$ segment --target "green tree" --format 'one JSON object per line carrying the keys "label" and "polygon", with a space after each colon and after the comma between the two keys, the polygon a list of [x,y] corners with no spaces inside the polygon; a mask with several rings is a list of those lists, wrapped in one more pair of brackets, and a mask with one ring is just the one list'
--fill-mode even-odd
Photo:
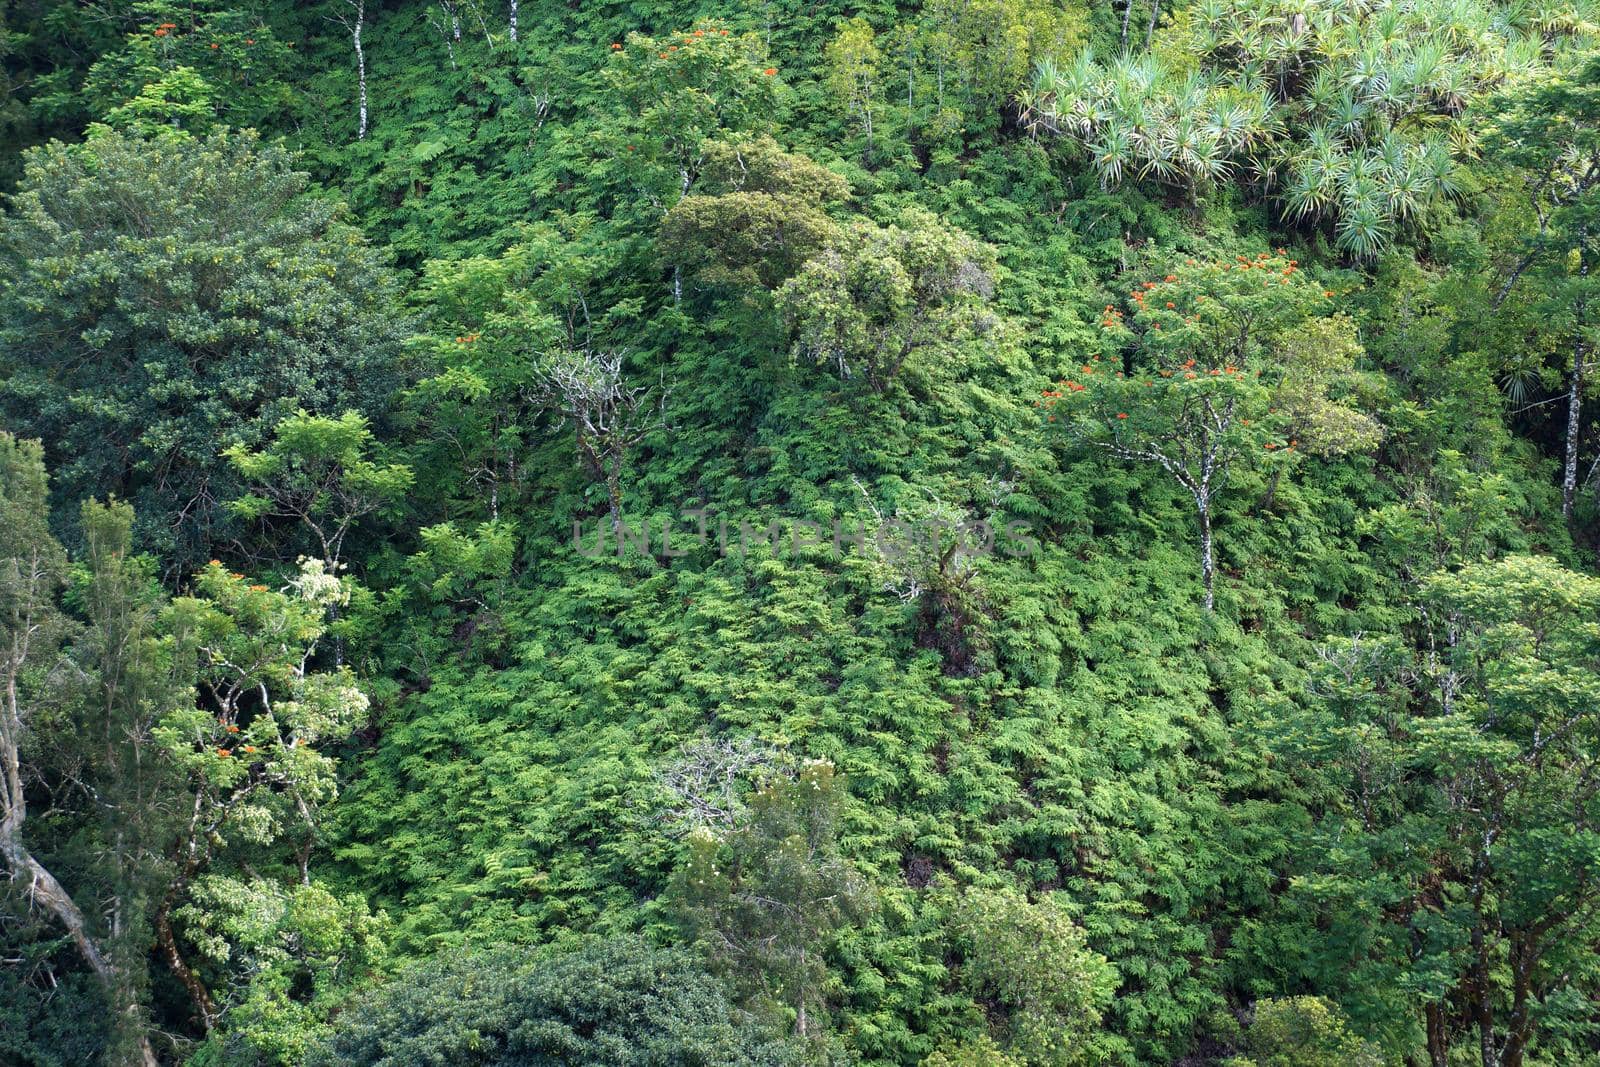
{"label": "green tree", "polygon": [[374,440],[366,418],[351,410],[337,417],[313,416],[302,410],[284,418],[274,429],[271,442],[258,451],[237,443],[223,453],[251,490],[248,494],[227,504],[233,513],[251,521],[289,520],[296,523],[312,536],[326,574],[336,574],[344,568],[344,541],[359,520],[399,501],[412,484],[412,471],[404,464],[382,463],[374,458]]}
{"label": "green tree", "polygon": [[874,109],[878,107],[882,56],[875,42],[875,32],[867,19],[858,16],[841,24],[837,33],[826,49],[827,85],[835,100],[850,113],[859,117],[865,142],[865,157],[870,160],[873,153],[874,125]]}
{"label": "green tree", "polygon": [[1089,1041],[1100,1025],[1102,1009],[1109,1003],[1116,985],[1116,971],[1100,956],[1086,947],[1084,933],[1052,899],[1031,902],[1016,890],[969,889],[955,899],[947,927],[961,957],[959,980],[963,989],[985,1007],[991,1027],[1006,1053],[1020,1062],[1043,1065],[1091,1062],[1093,1056]]}
{"label": "green tree", "polygon": [[0,224],[0,254],[10,266],[0,284],[0,409],[13,425],[46,439],[61,502],[113,493],[135,505],[144,524],[140,544],[158,547],[179,568],[202,558],[216,538],[223,502],[239,495],[237,479],[220,454],[230,444],[258,445],[281,418],[301,408],[320,413],[380,405],[399,382],[396,343],[404,324],[390,303],[393,286],[378,260],[330,202],[309,196],[306,176],[290,169],[288,154],[246,133],[147,141],[107,131],[78,146],[53,145],[31,152],[23,185]]}
{"label": "green tree", "polygon": [[[1537,226],[1525,235],[1492,305],[1498,311],[1521,279],[1529,275],[1529,301],[1544,319],[1558,325],[1571,356],[1565,369],[1567,401],[1563,456],[1562,503],[1564,514],[1570,519],[1578,483],[1582,408],[1594,345],[1594,308],[1600,307],[1600,58],[1591,58],[1569,71],[1560,72],[1498,100],[1495,117],[1485,141],[1490,159],[1512,170]],[[1584,482],[1592,481],[1599,459]]]}
{"label": "green tree", "polygon": [[824,952],[833,933],[864,915],[870,903],[869,890],[837,848],[838,821],[847,795],[844,779],[824,760],[804,763],[794,776],[773,775],[750,797],[747,815],[719,833],[705,827],[688,837],[688,854],[677,878],[677,896],[691,930],[712,955],[756,1001],[768,999],[793,1011],[797,1036],[815,1037],[814,1014],[821,1005],[825,974]]}
{"label": "green tree", "polygon": [[1255,1003],[1246,1042],[1251,1053],[1250,1058],[1230,1061],[1230,1067],[1324,1067],[1335,1063],[1352,1067],[1382,1067],[1385,1061],[1380,1050],[1351,1032],[1337,1007],[1319,996],[1261,1000]]}
{"label": "green tree", "polygon": [[1600,736],[1599,630],[1600,580],[1566,570],[1547,557],[1515,556],[1437,574],[1422,585],[1423,620],[1412,652],[1374,641],[1340,643],[1329,650],[1315,694],[1330,715],[1282,738],[1285,751],[1326,770],[1336,789],[1325,820],[1306,843],[1315,858],[1290,895],[1352,935],[1320,939],[1319,964],[1352,969],[1358,980],[1344,995],[1358,1003],[1396,986],[1415,990],[1430,1060],[1437,1067],[1452,1062],[1452,1045],[1465,1038],[1485,1067],[1518,1067],[1536,1055],[1560,1056],[1572,1034],[1591,1033],[1595,1022],[1588,1000],[1600,982],[1589,948],[1600,927],[1600,787],[1595,783]]}
{"label": "green tree", "polygon": [[[199,1022],[209,1032],[221,1011],[207,984],[188,962],[174,920],[196,879],[232,847],[250,854],[240,862],[243,871],[261,871],[271,861],[291,871],[302,885],[310,885],[309,860],[318,838],[320,810],[336,795],[335,759],[314,747],[344,737],[369,705],[347,668],[323,672],[313,666],[318,642],[325,631],[327,609],[346,595],[341,581],[312,559],[281,590],[272,590],[212,563],[196,576],[196,595],[174,599],[167,624],[179,660],[193,665],[199,699],[164,716],[152,733],[181,778],[177,802],[183,815],[171,853],[175,870],[154,915],[155,933],[163,958],[190,996]],[[287,857],[272,850],[283,843],[292,847]]]}
{"label": "green tree", "polygon": [[471,1067],[551,1067],[562,1064],[669,1065],[725,1064],[734,1067],[772,1067],[801,1061],[769,1029],[739,1014],[719,984],[682,950],[660,949],[636,938],[622,937],[592,943],[565,954],[532,959],[525,948],[450,955],[414,967],[351,1006],[341,1016],[337,1031],[308,1060],[312,1066],[359,1063],[379,1067],[434,1063]]}
{"label": "green tree", "polygon": [[914,356],[931,360],[948,355],[964,340],[998,327],[998,319],[983,307],[992,294],[993,251],[927,212],[909,209],[894,226],[883,227],[861,219],[848,226],[836,244],[812,259],[779,290],[779,306],[795,335],[794,354],[803,361],[834,367],[842,380],[860,376],[875,390],[884,390]]}
{"label": "green tree", "polygon": [[826,213],[829,206],[845,199],[850,188],[843,178],[802,156],[785,151],[768,135],[705,142],[700,170],[691,191],[674,205],[660,225],[659,243],[663,258],[706,286],[776,289],[799,270],[803,263],[835,240],[838,229]]}
{"label": "green tree", "polygon": [[1131,318],[1107,304],[1101,323],[1107,341],[1123,350],[1104,362],[1097,353],[1080,368],[1081,380],[1063,380],[1038,402],[1050,423],[1060,420],[1073,439],[1129,463],[1155,465],[1192,497],[1199,526],[1201,574],[1206,612],[1213,611],[1215,563],[1212,522],[1217,497],[1237,468],[1274,463],[1274,477],[1302,443],[1292,433],[1309,430],[1308,445],[1323,456],[1369,448],[1378,443],[1378,425],[1336,392],[1354,374],[1354,361],[1363,354],[1350,319],[1320,316],[1334,294],[1304,276],[1295,261],[1261,252],[1255,259],[1239,255],[1233,263],[1187,260],[1159,280],[1144,282],[1130,294]]}
{"label": "green tree", "polygon": [[0,433],[0,603],[0,780],[0,852],[12,882],[21,884],[30,907],[40,908],[65,930],[119,1016],[116,1024],[132,1030],[131,1054],[150,1067],[158,1062],[141,1026],[143,1020],[134,985],[125,971],[126,961],[114,957],[76,899],[51,870],[38,861],[24,836],[35,769],[26,755],[49,668],[67,632],[67,621],[56,602],[66,575],[66,557],[47,527],[47,481],[42,450],[38,444]]}

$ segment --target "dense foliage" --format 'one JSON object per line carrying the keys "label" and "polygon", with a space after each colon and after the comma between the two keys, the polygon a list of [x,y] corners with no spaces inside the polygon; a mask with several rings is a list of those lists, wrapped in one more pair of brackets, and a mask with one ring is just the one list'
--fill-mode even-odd
{"label": "dense foliage", "polygon": [[927,0],[923,3],[704,5],[23,0],[0,6],[0,863],[0,1060],[22,1064],[911,1064],[1551,1065],[1600,1061],[1600,462],[1593,375],[1600,299],[1600,26],[1589,0],[1520,5],[1478,0]]}

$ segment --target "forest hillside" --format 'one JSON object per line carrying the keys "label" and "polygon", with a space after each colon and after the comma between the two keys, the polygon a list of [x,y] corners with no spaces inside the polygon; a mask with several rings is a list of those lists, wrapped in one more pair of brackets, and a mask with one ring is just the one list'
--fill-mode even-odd
{"label": "forest hillside", "polygon": [[926,0],[922,3],[15,0],[0,5],[0,1064],[76,1065],[1118,1065],[1511,1067],[1600,1063],[1600,18],[1593,0]]}

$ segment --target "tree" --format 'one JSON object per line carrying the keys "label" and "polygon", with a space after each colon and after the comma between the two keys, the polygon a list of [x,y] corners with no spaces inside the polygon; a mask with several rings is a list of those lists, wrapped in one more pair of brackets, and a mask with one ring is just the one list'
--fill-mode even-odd
{"label": "tree", "polygon": [[709,141],[702,145],[700,171],[691,190],[668,211],[659,231],[659,244],[665,260],[707,286],[776,289],[799,270],[803,263],[835,240],[838,229],[826,213],[829,206],[846,198],[849,188],[845,180],[803,156],[783,151],[768,135]]}
{"label": "tree", "polygon": [[612,535],[620,552],[623,541],[622,496],[621,478],[633,448],[661,426],[661,409],[665,401],[665,392],[653,395],[647,387],[628,384],[622,376],[622,355],[584,349],[560,353],[551,358],[541,370],[540,396],[544,404],[572,428],[581,465],[605,487]]}
{"label": "tree", "polygon": [[1356,1067],[1382,1067],[1385,1061],[1379,1049],[1350,1031],[1347,1022],[1337,1008],[1322,997],[1305,996],[1279,999],[1264,999],[1255,1003],[1247,1036],[1250,1058],[1229,1062],[1236,1067],[1319,1067],[1334,1063]]}
{"label": "tree", "polygon": [[313,536],[326,574],[336,574],[343,569],[344,540],[357,521],[399,501],[413,482],[411,468],[399,463],[381,463],[373,458],[374,443],[367,419],[353,410],[336,417],[312,416],[302,409],[278,422],[271,442],[258,451],[237,443],[223,453],[251,490],[248,494],[227,504],[230,512],[252,521],[283,519],[294,521]]}
{"label": "tree", "polygon": [[1046,899],[1033,902],[1014,890],[968,889],[954,900],[947,928],[962,960],[958,973],[962,988],[986,1008],[991,1027],[1006,1053],[1025,1063],[1046,1065],[1089,1062],[1092,1057],[1088,1044],[1115,989],[1116,973],[1103,957],[1086,948],[1083,930],[1071,922],[1056,902]]}
{"label": "tree", "polygon": [[[1538,225],[1532,234],[1527,234],[1493,301],[1497,311],[1523,276],[1533,270],[1539,289],[1533,300],[1549,320],[1562,324],[1572,356],[1567,371],[1567,396],[1562,485],[1562,512],[1570,519],[1578,481],[1582,405],[1593,351],[1591,308],[1600,304],[1600,180],[1600,58],[1590,58],[1586,63],[1500,99],[1486,143],[1490,159],[1514,170]],[[1600,468],[1598,459],[1587,480]]]}
{"label": "tree", "polygon": [[1594,621],[1600,609],[1600,580],[1568,571],[1546,557],[1516,556],[1436,574],[1422,584],[1420,622],[1411,647],[1379,641],[1342,642],[1327,657],[1314,695],[1330,715],[1282,738],[1282,752],[1324,769],[1337,788],[1324,821],[1305,844],[1316,859],[1291,893],[1311,907],[1310,921],[1329,921],[1361,936],[1320,939],[1319,963],[1354,975],[1351,999],[1374,996],[1362,981],[1412,989],[1423,1016],[1427,1053],[1435,1067],[1453,1063],[1451,1046],[1465,1036],[1484,1067],[1518,1067],[1537,1054],[1560,1058],[1570,1034],[1593,1026],[1590,999],[1600,984],[1590,948],[1600,929],[1600,676],[1600,637]]}
{"label": "tree", "polygon": [[677,897],[689,926],[717,962],[727,969],[754,1000],[770,999],[793,1010],[797,1036],[814,1037],[813,1015],[820,1005],[825,968],[822,955],[833,933],[864,915],[869,905],[868,889],[837,849],[837,822],[847,794],[843,778],[824,760],[805,763],[794,776],[772,776],[750,796],[748,817],[719,833],[705,827],[687,838],[688,853],[677,879]]}
{"label": "tree", "polygon": [[740,1067],[772,1067],[799,1062],[798,1056],[759,1021],[740,1016],[719,984],[684,951],[658,948],[638,938],[620,937],[588,944],[572,952],[539,958],[520,948],[441,956],[418,965],[355,1003],[341,1015],[338,1029],[307,1061],[314,1066],[356,1063],[385,1067],[422,1063],[448,1063],[462,1067],[542,1067],[576,1063],[681,1067],[711,1063]]}
{"label": "tree", "polygon": [[1060,419],[1073,439],[1127,462],[1156,465],[1192,497],[1199,526],[1201,572],[1206,612],[1214,610],[1214,552],[1212,523],[1216,498],[1237,466],[1274,464],[1274,474],[1302,444],[1292,433],[1308,430],[1308,445],[1323,456],[1372,447],[1378,440],[1377,424],[1335,394],[1362,352],[1349,319],[1321,316],[1334,294],[1307,278],[1294,260],[1262,252],[1254,259],[1239,255],[1233,263],[1187,260],[1159,280],[1145,282],[1130,294],[1132,319],[1107,304],[1101,323],[1107,341],[1125,350],[1104,363],[1098,353],[1080,368],[1081,380],[1064,380],[1038,402],[1051,423]]}
{"label": "tree", "polygon": [[874,122],[873,113],[878,101],[881,55],[875,43],[875,34],[868,20],[859,16],[841,24],[837,34],[827,47],[826,52],[828,88],[835,98],[847,111],[860,117],[865,143],[865,154],[869,160],[873,153]]}
{"label": "tree", "polygon": [[778,303],[795,337],[794,354],[805,361],[834,367],[842,380],[861,375],[874,390],[883,391],[915,355],[950,352],[958,343],[999,326],[983,306],[992,294],[993,256],[987,247],[922,210],[909,210],[890,228],[861,219],[846,228],[836,245],[816,256],[780,289]]}
{"label": "tree", "polygon": [[[65,575],[66,555],[50,534],[47,525],[47,481],[41,446],[0,432],[0,594],[0,777],[0,852],[12,882],[21,882],[30,904],[48,912],[69,935],[82,958],[101,983],[109,1002],[119,1010],[119,1023],[137,1026],[141,1021],[140,1008],[129,1000],[127,977],[107,952],[81,907],[53,873],[36,859],[23,836],[28,813],[27,774],[23,753],[43,672],[57,651],[68,627],[55,601]],[[134,1040],[138,1060],[151,1067],[158,1062],[142,1030]]]}
{"label": "tree", "polygon": [[[178,800],[183,816],[171,854],[175,872],[155,912],[155,931],[162,955],[193,1001],[198,1020],[209,1032],[220,1012],[213,995],[185,958],[172,918],[194,882],[233,841],[261,852],[286,839],[294,843],[289,865],[302,885],[310,885],[309,858],[319,836],[318,812],[336,795],[335,760],[313,746],[344,736],[369,704],[347,668],[324,673],[313,668],[317,644],[324,632],[327,608],[345,596],[341,581],[312,559],[280,591],[249,582],[214,562],[196,575],[197,595],[174,599],[168,624],[177,656],[194,666],[200,700],[165,714],[153,733],[183,781]],[[267,858],[263,854],[246,867],[260,870]]]}
{"label": "tree", "polygon": [[[1102,62],[1088,49],[1069,62],[1046,59],[1037,65],[1033,83],[1019,98],[1025,124],[1036,132],[1058,136],[1089,163],[1107,188],[1128,181],[1152,181],[1191,196],[1231,181],[1272,194],[1287,222],[1325,226],[1340,249],[1358,259],[1372,259],[1434,202],[1453,198],[1462,187],[1456,156],[1470,153],[1474,134],[1470,110],[1512,76],[1537,70],[1568,49],[1579,50],[1591,29],[1578,8],[1569,17],[1504,29],[1492,4],[1422,5],[1404,9],[1354,7],[1309,11],[1294,0],[1277,0],[1260,6],[1203,0],[1164,50]],[[1152,3],[1150,28],[1154,27],[1160,3]]]}
{"label": "tree", "polygon": [[114,493],[134,504],[142,520],[141,545],[159,547],[179,571],[205,557],[227,500],[239,494],[236,480],[220,453],[230,444],[258,445],[281,418],[301,408],[314,412],[371,409],[398,385],[397,342],[404,325],[391,304],[393,281],[333,203],[309,196],[306,176],[291,170],[285,149],[262,146],[252,133],[149,140],[103,131],[78,147],[55,144],[31,152],[23,185],[0,224],[0,253],[11,266],[0,283],[0,409],[12,424],[46,440],[61,502]]}

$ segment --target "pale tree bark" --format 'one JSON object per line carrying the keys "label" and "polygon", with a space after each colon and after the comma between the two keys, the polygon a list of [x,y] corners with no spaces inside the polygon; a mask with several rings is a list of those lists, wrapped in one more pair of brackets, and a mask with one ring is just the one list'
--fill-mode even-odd
{"label": "pale tree bark", "polygon": [[368,130],[369,118],[367,75],[364,47],[362,38],[365,22],[365,0],[344,0],[345,8],[332,20],[343,26],[350,35],[357,64],[358,78],[358,140],[364,140]]}
{"label": "pale tree bark", "polygon": [[518,0],[510,0],[509,11],[509,39],[513,42],[518,41]]}
{"label": "pale tree bark", "polygon": [[1569,375],[1568,388],[1564,464],[1562,488],[1562,508],[1564,517],[1570,520],[1577,482],[1579,446],[1581,430],[1581,410],[1586,368],[1585,364],[1586,348],[1584,341],[1580,338],[1575,345],[1572,370]]}

